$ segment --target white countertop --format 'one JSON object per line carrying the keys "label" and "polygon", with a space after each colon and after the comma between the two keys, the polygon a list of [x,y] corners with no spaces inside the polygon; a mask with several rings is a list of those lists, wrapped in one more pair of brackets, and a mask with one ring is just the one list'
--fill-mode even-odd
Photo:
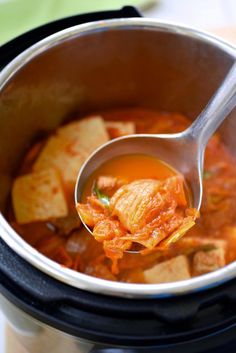
{"label": "white countertop", "polygon": [[[162,20],[173,21],[200,28],[211,28],[222,27],[230,25],[236,25],[236,1],[234,0],[170,0],[161,0],[158,5],[149,10],[145,11],[144,15],[148,17],[154,17]],[[4,353],[4,318],[0,310],[0,353]]]}

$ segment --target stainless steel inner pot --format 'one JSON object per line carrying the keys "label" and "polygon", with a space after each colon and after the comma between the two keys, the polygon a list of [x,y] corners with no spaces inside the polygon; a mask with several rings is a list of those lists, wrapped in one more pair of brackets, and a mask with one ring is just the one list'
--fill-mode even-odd
{"label": "stainless steel inner pot", "polygon": [[[63,268],[39,253],[25,242],[11,227],[4,217],[5,206],[9,196],[12,179],[29,144],[42,131],[50,131],[59,125],[69,116],[77,112],[82,115],[99,109],[138,106],[160,110],[181,112],[194,119],[203,108],[236,58],[236,50],[229,45],[205,33],[182,26],[145,19],[121,19],[95,22],[66,29],[39,42],[14,59],[0,74],[0,210],[0,235],[9,246],[32,265],[55,278],[72,286],[99,293],[126,297],[152,297],[176,295],[215,286],[234,277],[236,273],[236,261],[219,270],[193,279],[174,283],[150,285],[138,284],[118,283],[95,278]],[[235,129],[236,125],[236,109],[221,127],[220,132],[224,141],[236,155]]]}

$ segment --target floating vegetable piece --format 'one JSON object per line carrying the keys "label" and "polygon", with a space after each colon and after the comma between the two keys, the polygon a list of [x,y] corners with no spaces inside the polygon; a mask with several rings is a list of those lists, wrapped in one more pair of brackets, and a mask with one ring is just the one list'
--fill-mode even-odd
{"label": "floating vegetable piece", "polygon": [[107,121],[106,120],[105,125],[108,131],[110,138],[116,138],[127,135],[131,134],[135,134],[135,123],[130,121],[121,122],[117,121]]}
{"label": "floating vegetable piece", "polygon": [[96,196],[92,195],[87,198],[87,203],[85,204],[77,204],[76,209],[82,219],[88,226],[93,228],[98,222],[102,220],[107,216],[108,216],[108,212],[107,208]]}
{"label": "floating vegetable piece", "polygon": [[93,195],[94,193],[96,197],[97,197],[99,201],[107,207],[109,207],[110,203],[110,197],[104,194],[99,188],[96,182],[94,184],[93,191]]}
{"label": "floating vegetable piece", "polygon": [[204,170],[203,175],[203,179],[207,179],[211,178],[214,174],[213,172],[206,170]]}
{"label": "floating vegetable piece", "polygon": [[57,232],[61,235],[67,236],[74,230],[79,229],[81,225],[81,221],[75,209],[73,212],[70,211],[67,216],[53,219],[50,223],[48,223],[49,228],[52,227],[54,227],[56,232]]}

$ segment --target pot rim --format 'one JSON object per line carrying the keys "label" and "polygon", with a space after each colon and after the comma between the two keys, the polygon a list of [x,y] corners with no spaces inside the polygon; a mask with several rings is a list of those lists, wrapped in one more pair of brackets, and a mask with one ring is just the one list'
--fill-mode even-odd
{"label": "pot rim", "polygon": [[[27,243],[15,231],[6,220],[2,214],[0,214],[0,236],[12,250],[29,263],[41,271],[54,278],[62,282],[74,287],[92,292],[103,294],[129,298],[163,297],[167,297],[189,293],[207,289],[221,284],[235,277],[236,275],[236,262],[231,263],[216,271],[194,278],[178,282],[155,284],[136,284],[115,282],[97,278],[65,268],[41,254]],[[99,31],[103,31],[113,29],[135,29],[156,30],[166,32],[175,33],[205,42],[220,49],[231,56],[233,60],[236,59],[236,50],[233,46],[218,38],[206,32],[171,22],[161,21],[143,18],[130,18],[126,19],[118,19],[98,21],[74,26],[61,31],[49,36],[30,47],[24,51],[9,63],[0,73],[0,92],[12,77],[26,64],[38,55],[67,40]]]}

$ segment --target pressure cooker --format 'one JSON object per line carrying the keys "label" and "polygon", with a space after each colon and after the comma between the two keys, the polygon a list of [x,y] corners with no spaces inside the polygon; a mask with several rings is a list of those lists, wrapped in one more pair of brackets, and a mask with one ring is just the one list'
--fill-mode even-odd
{"label": "pressure cooker", "polygon": [[[62,267],[40,254],[23,240],[12,228],[5,217],[12,180],[27,147],[40,130],[52,130],[63,122],[66,117],[76,112],[85,113],[96,110],[122,106],[139,106],[166,111],[179,111],[194,119],[203,108],[236,59],[236,50],[228,44],[206,33],[179,25],[143,18],[135,8],[127,6],[119,10],[78,15],[53,22],[30,31],[7,43],[0,48],[0,168],[0,299],[1,308],[22,345],[31,352],[38,353],[48,351],[57,353],[104,352],[144,352],[177,353],[236,352],[236,263],[232,263],[217,271],[198,277],[174,283],[148,285],[144,284],[119,283],[88,276]],[[236,109],[227,118],[219,131],[225,144],[236,156]]]}

